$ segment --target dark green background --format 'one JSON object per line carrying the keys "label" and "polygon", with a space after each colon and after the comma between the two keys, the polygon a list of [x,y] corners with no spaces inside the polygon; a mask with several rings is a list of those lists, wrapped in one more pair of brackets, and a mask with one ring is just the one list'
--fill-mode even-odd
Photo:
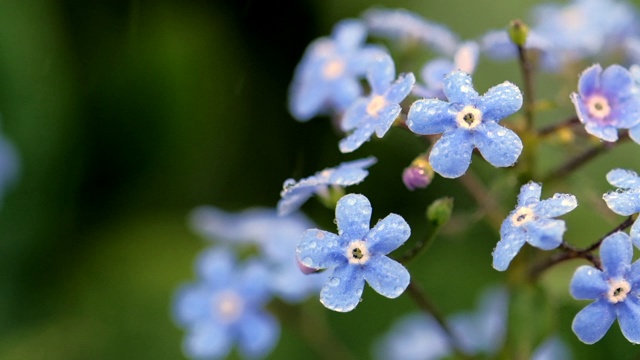
{"label": "dark green background", "polygon": [[[408,192],[401,183],[400,172],[425,147],[421,141],[400,129],[392,129],[383,141],[374,140],[352,154],[339,154],[336,142],[341,138],[324,117],[300,124],[286,112],[287,88],[294,68],[310,40],[327,34],[339,19],[357,16],[372,4],[365,1],[320,0],[272,2],[260,1],[90,1],[17,0],[0,2],[0,108],[3,130],[20,151],[22,170],[20,180],[6,198],[0,213],[0,359],[181,359],[180,344],[183,333],[171,321],[169,308],[175,287],[193,278],[192,260],[205,244],[187,229],[186,214],[196,205],[211,204],[231,211],[253,206],[275,206],[284,178],[304,176],[346,160],[375,155],[379,159],[366,182],[348,191],[362,192],[372,200],[375,219],[394,211],[406,217],[413,229],[412,242],[426,232],[422,214],[430,201],[445,194],[456,198],[455,218],[428,253],[408,267],[446,315],[473,307],[480,289],[508,277],[491,269],[491,250],[499,237],[489,226],[473,216],[478,206],[454,181],[437,178],[427,191]],[[272,358],[369,358],[371,343],[390,326],[394,317],[415,310],[408,297],[387,300],[366,288],[363,302],[351,314],[330,313],[314,297],[297,310],[276,302],[270,309],[285,315],[281,340]],[[570,321],[585,303],[572,300],[567,293],[568,283],[577,260],[546,274],[540,286],[519,297],[514,308],[515,336],[526,353],[552,331],[557,332],[573,347],[576,358],[629,358],[638,351],[623,339],[615,324],[603,341],[592,347],[580,344],[570,330]],[[567,241],[587,245],[623,219],[607,210],[600,195],[610,189],[603,176],[613,165],[638,169],[639,146],[626,143],[579,171],[564,184],[544,189],[544,197],[559,191],[575,193],[583,206],[568,216]],[[525,18],[534,1],[385,1],[381,5],[409,8],[446,25],[467,39],[507,24],[513,18]],[[479,92],[505,80],[521,83],[516,64],[495,64],[482,58],[475,80]],[[488,187],[505,198],[505,212],[515,205],[514,179],[476,159],[473,168],[492,183]],[[549,97],[575,89],[577,74],[566,81],[542,76],[540,92]],[[333,230],[333,214],[313,200],[303,207],[324,229]],[[551,166],[566,150],[557,146],[542,150],[542,168]],[[573,114],[567,97],[555,116],[562,119]]]}

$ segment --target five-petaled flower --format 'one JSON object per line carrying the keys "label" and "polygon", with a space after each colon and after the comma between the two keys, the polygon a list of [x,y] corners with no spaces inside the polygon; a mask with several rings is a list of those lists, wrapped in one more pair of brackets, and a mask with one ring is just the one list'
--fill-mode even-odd
{"label": "five-petaled flower", "polygon": [[297,257],[303,265],[314,269],[335,268],[320,293],[320,300],[327,308],[341,312],[348,312],[355,308],[360,301],[366,280],[375,291],[389,298],[395,298],[402,294],[410,282],[409,272],[399,263],[385,256],[405,242],[410,236],[410,227],[401,216],[392,213],[380,221],[371,229],[369,228],[372,211],[371,204],[365,196],[358,194],[348,194],[339,200],[335,209],[338,235],[318,229],[310,229],[304,232],[297,248]]}
{"label": "five-petaled flower", "polygon": [[512,131],[497,124],[500,120],[516,112],[522,105],[523,99],[520,90],[513,84],[505,82],[490,89],[482,97],[475,91],[470,76],[464,72],[454,71],[444,79],[444,93],[450,102],[434,99],[422,99],[414,102],[410,109],[406,123],[410,130],[416,133],[426,135],[444,133],[435,144],[428,158],[434,170],[443,177],[455,178],[464,174],[470,165],[472,152],[476,146],[487,161],[496,167],[504,167],[513,165],[521,153],[523,145],[519,137]]}
{"label": "five-petaled flower", "polygon": [[[610,209],[617,214],[627,216],[640,212],[640,177],[634,172],[630,170],[620,169],[613,169],[607,173],[606,177],[609,183],[619,188],[618,189],[604,194],[603,198]],[[636,220],[632,226],[630,232],[631,240],[636,247],[640,248],[640,221]]]}
{"label": "five-petaled flower", "polygon": [[249,262],[239,267],[230,251],[220,248],[212,248],[204,252],[197,261],[197,270],[201,278],[199,282],[186,285],[179,290],[174,301],[174,314],[177,323],[186,328],[188,332],[183,345],[184,352],[190,357],[212,359],[225,358],[230,352],[234,342],[238,342],[240,353],[245,357],[253,358],[266,356],[276,344],[280,333],[280,328],[276,319],[261,308],[271,298],[267,288],[266,271],[258,262]]}
{"label": "five-petaled flower", "polygon": [[334,28],[331,38],[325,37],[316,40],[307,48],[303,57],[296,69],[289,93],[289,109],[291,113],[297,120],[306,121],[317,115],[334,111],[342,112],[356,100],[363,92],[359,80],[365,73],[371,61],[384,51],[380,48],[372,45],[363,46],[367,35],[365,25],[357,20],[344,20],[337,24]]}
{"label": "five-petaled flower", "polygon": [[372,90],[369,96],[359,99],[348,108],[341,122],[341,126],[344,131],[350,133],[346,138],[340,141],[339,146],[341,152],[346,153],[356,150],[375,133],[380,138],[386,134],[401,111],[400,102],[404,100],[410,92],[415,82],[415,76],[411,73],[401,74],[395,82],[391,83],[395,77],[395,66],[391,57],[386,54],[381,54],[374,59],[367,72],[367,78]]}
{"label": "five-petaled flower", "polygon": [[600,255],[602,262],[602,270],[586,265],[580,266],[575,272],[570,285],[570,292],[573,297],[579,300],[596,300],[583,309],[575,316],[572,326],[574,332],[583,343],[592,344],[600,340],[617,318],[623,334],[631,343],[640,343],[640,262],[631,263],[633,255],[633,248],[627,234],[622,232],[616,232],[603,240],[600,249]]}
{"label": "five-petaled flower", "polygon": [[565,221],[552,218],[565,214],[573,209],[578,205],[575,196],[568,194],[555,194],[552,198],[541,200],[541,184],[530,182],[521,187],[516,207],[503,222],[500,231],[501,238],[493,252],[493,266],[496,270],[504,271],[526,241],[533,246],[545,250],[555,249],[561,244],[563,235],[566,230]]}
{"label": "five-petaled flower", "polygon": [[357,184],[363,181],[368,175],[367,168],[376,163],[377,159],[372,156],[361,159],[342,163],[338,166],[334,168],[328,168],[316,173],[315,175],[302,179],[297,182],[293,179],[289,179],[285,180],[281,194],[281,198],[277,205],[278,213],[281,216],[287,215],[299,209],[302,204],[315,194],[322,196],[328,196],[328,190],[329,186],[336,186],[343,187]]}
{"label": "five-petaled flower", "polygon": [[605,141],[614,142],[618,140],[618,129],[629,129],[640,122],[640,96],[638,92],[632,90],[635,85],[631,73],[626,69],[618,65],[611,65],[603,71],[599,64],[595,64],[585,70],[580,76],[578,86],[578,93],[571,93],[571,99],[575,107],[578,118],[585,126],[587,132]]}

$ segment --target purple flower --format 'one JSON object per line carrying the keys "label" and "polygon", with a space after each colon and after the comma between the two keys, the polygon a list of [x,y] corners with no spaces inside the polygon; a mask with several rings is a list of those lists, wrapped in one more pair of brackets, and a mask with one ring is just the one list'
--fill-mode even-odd
{"label": "purple flower", "polygon": [[579,300],[596,300],[583,309],[575,316],[572,326],[574,332],[583,343],[592,344],[600,340],[605,334],[617,318],[623,334],[628,341],[636,344],[640,343],[640,327],[638,323],[640,316],[640,262],[631,263],[633,255],[633,248],[628,235],[622,232],[616,232],[603,240],[600,249],[600,256],[602,260],[602,271],[594,267],[586,265],[580,266],[575,272],[570,285],[571,296]]}
{"label": "purple flower", "polygon": [[291,213],[299,209],[302,204],[315,194],[322,196],[328,196],[328,186],[339,186],[343,187],[357,184],[361,182],[369,175],[366,169],[377,162],[375,156],[361,159],[342,163],[334,168],[328,168],[316,173],[315,175],[302,179],[297,182],[293,179],[287,179],[283,185],[283,189],[280,194],[281,198],[277,206],[279,215],[283,216]]}
{"label": "purple flower", "polygon": [[341,127],[345,132],[349,132],[348,136],[339,143],[340,151],[344,153],[352,152],[358,148],[372,136],[374,132],[380,138],[386,134],[401,111],[400,103],[406,98],[415,82],[413,73],[401,74],[397,80],[392,83],[395,76],[395,66],[390,56],[385,54],[377,57],[372,63],[367,72],[367,78],[372,90],[370,95],[364,98],[360,98],[347,109],[341,123]]}
{"label": "purple flower", "polygon": [[276,319],[262,309],[264,305],[269,299],[269,293],[266,284],[266,273],[260,264],[251,262],[241,266],[237,265],[231,253],[219,248],[206,250],[197,260],[197,271],[200,278],[198,282],[183,286],[178,292],[174,300],[174,313],[176,322],[188,331],[183,347],[184,351],[188,357],[213,359],[224,358],[229,354],[234,343],[238,343],[240,352],[243,356],[252,358],[265,357],[276,344],[279,337],[280,328]]}
{"label": "purple flower", "polygon": [[585,126],[587,132],[605,141],[614,142],[618,140],[618,129],[629,129],[640,122],[640,95],[634,89],[634,81],[630,71],[618,65],[612,65],[603,71],[598,63],[586,69],[581,75],[578,84],[578,93],[571,93],[571,99],[574,104],[578,118]]}
{"label": "purple flower", "polygon": [[305,231],[297,248],[298,259],[305,266],[316,269],[334,268],[328,281],[321,290],[320,301],[329,309],[341,312],[352,311],[360,301],[365,281],[377,292],[389,298],[395,298],[402,294],[409,284],[410,276],[408,272],[402,265],[386,256],[405,242],[410,236],[410,227],[400,215],[391,214],[381,220],[370,230],[369,225],[372,213],[371,204],[365,196],[357,194],[348,194],[339,200],[336,207],[338,235],[318,229],[310,229]]}
{"label": "purple flower", "polygon": [[363,45],[366,38],[366,28],[359,20],[344,20],[337,24],[334,28],[331,38],[320,38],[310,44],[296,69],[289,93],[289,110],[294,117],[301,121],[306,121],[317,115],[327,113],[335,110],[342,112],[361,95],[362,89],[359,80],[364,74],[372,60],[383,51],[379,47]]}
{"label": "purple flower", "polygon": [[429,161],[434,170],[443,177],[454,178],[464,175],[470,164],[473,149],[477,147],[485,159],[494,166],[500,167],[513,166],[520,154],[523,146],[519,137],[512,131],[497,124],[500,120],[516,112],[522,105],[523,99],[520,90],[513,84],[505,82],[490,89],[482,97],[474,90],[470,75],[456,70],[444,79],[444,93],[450,102],[434,99],[422,99],[413,103],[408,114],[406,123],[410,130],[418,134],[426,135],[443,133],[442,137],[435,143],[429,157]]}
{"label": "purple flower", "polygon": [[493,252],[493,267],[497,270],[502,271],[506,270],[512,260],[526,242],[533,246],[545,250],[555,249],[561,244],[563,235],[566,230],[565,221],[553,219],[574,209],[578,205],[575,196],[568,194],[555,194],[552,198],[541,200],[541,184],[530,182],[521,187],[516,207],[502,223],[500,231],[500,240]]}

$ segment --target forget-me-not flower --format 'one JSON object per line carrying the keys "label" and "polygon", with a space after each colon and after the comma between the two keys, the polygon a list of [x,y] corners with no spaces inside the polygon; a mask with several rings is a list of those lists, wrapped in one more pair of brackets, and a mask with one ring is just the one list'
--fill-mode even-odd
{"label": "forget-me-not flower", "polygon": [[600,255],[602,262],[602,271],[592,266],[584,265],[577,268],[570,283],[570,292],[573,297],[579,300],[596,300],[579,312],[573,320],[572,329],[581,341],[588,344],[593,344],[602,338],[617,318],[622,332],[626,339],[635,344],[640,343],[640,276],[640,262],[631,263],[633,255],[633,248],[627,234],[623,232],[617,232],[604,239],[600,247]]}
{"label": "forget-me-not flower", "polygon": [[513,165],[521,153],[523,145],[519,137],[513,131],[497,124],[500,120],[516,112],[522,105],[523,99],[520,90],[514,85],[508,82],[492,87],[481,97],[474,89],[470,75],[456,70],[444,79],[444,92],[449,102],[436,99],[422,99],[413,103],[408,114],[406,123],[410,130],[416,133],[426,135],[443,133],[442,137],[435,143],[429,157],[430,162],[434,170],[443,177],[455,178],[464,174],[470,165],[472,152],[476,147],[488,162],[497,167],[504,167]]}
{"label": "forget-me-not flower", "polygon": [[[640,212],[640,178],[634,171],[622,169],[613,169],[607,173],[606,177],[609,183],[619,188],[618,189],[604,194],[603,198],[610,209],[617,214],[627,216]],[[640,221],[636,220],[632,226],[630,231],[630,235],[633,243],[636,247],[640,248]]]}
{"label": "forget-me-not flower", "polygon": [[321,290],[320,299],[324,306],[335,311],[344,312],[353,310],[360,301],[365,281],[377,292],[389,298],[395,298],[402,294],[410,282],[409,272],[399,263],[385,256],[405,242],[410,237],[410,227],[400,215],[390,214],[378,222],[373,228],[369,229],[372,212],[371,204],[365,196],[358,194],[347,194],[338,201],[335,212],[338,231],[338,235],[318,229],[310,229],[304,232],[297,248],[298,259],[305,266],[316,269],[334,268],[327,282]]}
{"label": "forget-me-not flower", "polygon": [[618,65],[611,65],[603,71],[598,63],[588,68],[581,74],[578,85],[578,93],[572,93],[571,98],[576,110],[577,116],[584,125],[587,132],[603,140],[611,142],[618,141],[618,129],[629,129],[640,122],[640,94],[634,90],[634,81],[630,71]]}
{"label": "forget-me-not flower", "polygon": [[557,336],[552,336],[546,340],[536,348],[531,356],[530,360],[572,360],[572,355],[567,345]]}
{"label": "forget-me-not flower", "polygon": [[289,111],[298,121],[306,121],[317,115],[335,111],[342,112],[356,100],[362,93],[362,88],[358,80],[364,76],[371,61],[384,50],[372,45],[364,46],[367,34],[364,24],[357,20],[344,20],[335,25],[331,38],[323,37],[311,43],[306,50],[301,61],[296,68],[289,92]]}
{"label": "forget-me-not flower", "polygon": [[522,186],[517,201],[517,206],[502,223],[500,231],[501,238],[493,252],[493,266],[496,270],[504,271],[523,245],[526,242],[535,247],[545,250],[554,249],[561,244],[563,235],[566,230],[565,221],[552,218],[563,215],[577,207],[577,201],[574,195],[556,193],[553,197],[541,201],[541,184],[530,182]]}
{"label": "forget-me-not flower", "polygon": [[174,300],[174,315],[176,322],[188,331],[183,344],[183,350],[187,356],[197,359],[217,359],[226,357],[235,343],[239,346],[240,354],[247,358],[265,357],[275,346],[279,337],[280,328],[277,320],[262,308],[269,299],[269,292],[266,285],[266,271],[257,262],[248,262],[243,266],[237,265],[234,256],[223,248],[212,248],[205,251],[198,259],[196,264],[199,281],[182,287],[178,292]]}
{"label": "forget-me-not flower", "polygon": [[416,313],[405,315],[394,323],[392,327],[380,340],[376,342],[372,353],[375,359],[384,360],[436,360],[443,359],[452,355],[453,351],[449,338],[442,328],[433,317],[423,313]]}
{"label": "forget-me-not flower", "polygon": [[280,199],[277,206],[278,212],[281,216],[287,215],[295,211],[312,196],[316,194],[323,196],[327,196],[329,186],[339,186],[343,187],[357,184],[363,181],[368,175],[367,168],[376,163],[377,159],[373,156],[365,158],[342,163],[334,168],[328,168],[316,173],[315,175],[302,179],[297,182],[293,179],[288,179],[284,182]]}
{"label": "forget-me-not flower", "polygon": [[284,217],[278,215],[275,209],[253,208],[237,213],[229,213],[211,206],[201,206],[193,210],[190,216],[191,224],[195,232],[207,239],[236,247],[243,246],[249,249],[255,248],[258,252],[256,259],[263,263],[267,271],[266,285],[272,293],[288,303],[297,303],[304,300],[310,295],[317,292],[327,279],[327,274],[323,273],[305,275],[300,271],[295,252],[300,236],[305,230],[316,225],[301,213],[294,213]]}
{"label": "forget-me-not flower", "polygon": [[457,49],[452,59],[446,58],[438,58],[430,61],[424,65],[421,71],[421,75],[424,85],[416,84],[411,92],[418,97],[445,99],[443,90],[445,76],[456,70],[462,71],[468,74],[473,74],[478,61],[479,47],[477,43],[473,41],[468,41],[461,44]]}
{"label": "forget-me-not flower", "polygon": [[392,83],[395,77],[395,66],[392,59],[388,54],[377,56],[370,66],[367,72],[367,79],[372,91],[367,97],[358,99],[347,109],[341,122],[342,129],[350,134],[339,142],[340,152],[347,153],[356,150],[375,133],[380,138],[386,134],[401,111],[400,103],[406,98],[415,82],[415,76],[411,73],[401,74],[397,80]]}

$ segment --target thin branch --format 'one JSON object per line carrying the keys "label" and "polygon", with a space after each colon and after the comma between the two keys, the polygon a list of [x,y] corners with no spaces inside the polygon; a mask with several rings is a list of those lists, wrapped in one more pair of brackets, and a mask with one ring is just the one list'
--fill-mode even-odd
{"label": "thin branch", "polygon": [[580,124],[580,120],[574,116],[564,121],[547,126],[538,130],[538,136],[543,137],[553,134],[559,130],[570,127]]}

